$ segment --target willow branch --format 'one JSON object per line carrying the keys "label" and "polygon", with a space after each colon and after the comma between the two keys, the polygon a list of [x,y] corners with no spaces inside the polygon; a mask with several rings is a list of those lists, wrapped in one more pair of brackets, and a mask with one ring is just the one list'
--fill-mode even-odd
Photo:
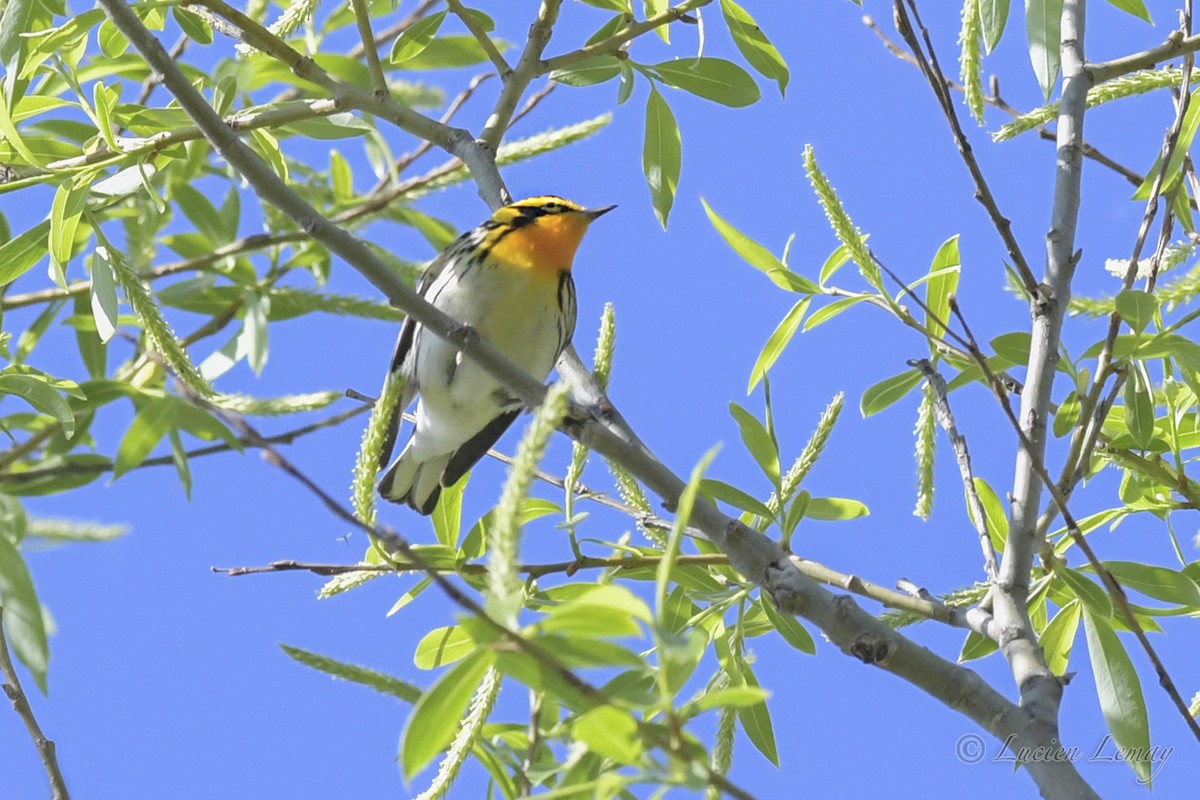
{"label": "willow branch", "polygon": [[502,80],[507,80],[513,70],[496,47],[495,44],[487,33],[479,24],[476,18],[470,15],[459,0],[447,0],[448,9],[455,14],[474,37],[497,70]]}
{"label": "willow branch", "polygon": [[66,784],[58,763],[55,743],[44,735],[22,687],[9,653],[3,625],[4,608],[0,604],[0,675],[3,679],[3,690],[14,710],[23,723],[40,757],[50,785],[53,800],[70,800]]}
{"label": "willow branch", "polygon": [[949,438],[959,469],[984,559],[984,570],[989,582],[994,586],[998,579],[997,555],[988,531],[986,514],[974,479],[970,456],[966,440],[959,432],[950,408],[945,381],[927,358],[906,362],[921,372],[933,391],[934,399],[935,417]]}
{"label": "willow branch", "polygon": [[687,18],[691,12],[709,4],[713,0],[686,0],[640,22],[632,21],[625,27],[607,38],[576,50],[547,59],[543,63],[543,73],[566,67],[597,56],[615,54],[625,45],[644,34],[663,26]]}
{"label": "willow branch", "polygon": [[362,48],[366,58],[368,71],[371,79],[372,89],[377,97],[385,97],[389,95],[389,90],[386,76],[383,71],[371,26],[369,7],[367,0],[349,0],[355,14],[356,24],[360,37]]}
{"label": "willow branch", "polygon": [[[1140,185],[1143,179],[1143,175],[1116,161],[1085,141],[1081,144],[1084,157],[1093,160],[1120,175],[1134,186]],[[871,16],[864,16],[862,21],[881,41],[886,49],[898,59],[919,69],[919,64],[914,56],[891,40],[878,26]],[[1000,95],[998,80],[992,75],[989,94],[984,95],[983,99],[985,103],[1015,118],[1022,116],[1023,112],[1009,104]],[[1041,139],[1054,142],[1056,138],[1056,131],[1044,125],[1038,125],[1035,129]],[[951,90],[961,93],[965,93],[965,88],[959,81],[946,77],[946,83]]]}
{"label": "willow branch", "polygon": [[504,85],[498,97],[492,112],[479,137],[480,143],[494,153],[510,124],[512,116],[529,83],[545,72],[541,58],[557,20],[562,0],[542,0],[537,17],[530,28],[525,46],[515,68],[511,69],[504,77]]}
{"label": "willow branch", "polygon": [[[925,46],[923,50],[903,8],[902,0],[896,0],[895,7],[899,10],[896,19],[900,34],[911,50],[919,68],[933,90],[939,105],[949,125],[957,148],[976,188],[975,197],[984,208],[1003,243],[1016,271],[1028,293],[1036,292],[1037,282],[1012,232],[1010,220],[1001,213],[981,170],[959,121],[955,105],[950,95],[948,82],[938,63],[935,51],[927,31],[917,18]],[[916,16],[915,5],[912,11]]]}
{"label": "willow branch", "polygon": [[1177,30],[1171,32],[1163,44],[1137,53],[1104,62],[1088,64],[1086,68],[1093,82],[1097,84],[1136,71],[1151,68],[1160,63],[1182,55],[1192,54],[1200,49],[1200,35],[1186,35]]}
{"label": "willow branch", "polygon": [[[115,463],[69,464],[53,467],[31,469],[21,472],[0,472],[0,483],[21,483],[37,480],[74,475],[104,474],[113,470]],[[324,429],[334,427],[367,411],[368,407],[357,407],[295,429],[262,438],[269,445],[290,444],[300,438]],[[234,443],[222,442],[186,451],[184,455],[189,458],[199,457],[256,447],[256,442],[240,436]],[[171,455],[145,459],[133,469],[172,465],[176,462]]]}

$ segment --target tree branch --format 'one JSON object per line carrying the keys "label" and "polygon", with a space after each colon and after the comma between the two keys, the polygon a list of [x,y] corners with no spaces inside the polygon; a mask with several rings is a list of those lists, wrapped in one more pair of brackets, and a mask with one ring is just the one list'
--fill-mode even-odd
{"label": "tree branch", "polygon": [[504,86],[479,138],[480,143],[494,153],[509,125],[518,103],[529,83],[544,72],[541,56],[550,38],[554,25],[557,20],[562,0],[542,0],[536,20],[531,26],[523,52],[516,66],[503,76]]}
{"label": "tree branch", "polygon": [[[1036,293],[1037,282],[1012,232],[1010,220],[1001,213],[979,166],[972,149],[959,122],[953,101],[950,96],[948,83],[938,64],[935,51],[928,33],[916,12],[915,5],[911,5],[925,44],[923,50],[904,10],[902,0],[895,0],[896,19],[899,32],[910,48],[922,73],[931,86],[949,125],[958,150],[976,187],[975,197],[984,207],[993,225],[1000,237],[1027,292]],[[926,59],[925,50],[929,53]]]}
{"label": "tree branch", "polygon": [[463,6],[460,0],[447,0],[447,5],[450,11],[454,13],[478,42],[495,67],[502,81],[506,81],[513,70],[509,65],[486,32],[478,23],[475,17],[471,16]]}
{"label": "tree branch", "polygon": [[927,359],[909,360],[908,365],[919,370],[933,390],[935,415],[938,422],[949,437],[961,475],[969,506],[979,540],[984,559],[984,567],[989,583],[995,585],[998,579],[997,556],[987,526],[987,519],[979,493],[974,481],[970,457],[965,438],[958,431],[949,404],[945,380]]}
{"label": "tree branch", "polygon": [[689,13],[709,4],[713,0],[685,0],[677,5],[639,22],[630,22],[627,26],[606,39],[591,44],[577,50],[547,59],[543,63],[542,69],[543,73],[566,67],[596,56],[613,54],[619,51],[623,45],[644,34],[662,26],[684,19]]}
{"label": "tree branch", "polygon": [[9,654],[7,642],[4,634],[3,619],[4,608],[0,604],[0,675],[3,679],[3,691],[11,703],[13,708],[24,724],[38,752],[50,784],[53,800],[69,800],[69,794],[57,760],[55,743],[44,735],[33,713],[26,694],[22,688],[13,663]]}
{"label": "tree branch", "polygon": [[367,0],[349,0],[355,14],[356,23],[371,80],[373,92],[380,98],[389,96],[389,90],[386,76],[383,71],[371,26],[369,9]]}
{"label": "tree branch", "polygon": [[1097,84],[1139,70],[1151,68],[1160,63],[1182,55],[1192,54],[1200,49],[1200,35],[1186,35],[1175,29],[1169,34],[1165,43],[1156,47],[1137,53],[1104,62],[1087,64],[1086,69],[1090,74],[1093,82]]}

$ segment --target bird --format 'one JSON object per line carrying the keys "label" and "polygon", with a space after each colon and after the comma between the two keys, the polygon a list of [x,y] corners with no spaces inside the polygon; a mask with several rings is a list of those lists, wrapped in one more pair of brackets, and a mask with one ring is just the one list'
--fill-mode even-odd
{"label": "bird", "polygon": [[[429,264],[417,285],[417,292],[431,304],[473,331],[522,369],[543,382],[572,337],[576,319],[576,292],[571,272],[576,250],[591,223],[616,206],[587,208],[557,196],[543,195],[519,200],[500,207],[486,221],[458,237]],[[402,379],[405,385],[388,424],[379,465],[386,464],[396,443],[404,411],[416,396],[415,424],[406,444],[380,480],[377,491],[386,500],[407,505],[426,517],[435,510],[442,488],[455,484],[493,446],[522,410],[522,403],[481,367],[465,358],[455,345],[426,330],[410,316],[403,322],[391,363],[388,379]]]}

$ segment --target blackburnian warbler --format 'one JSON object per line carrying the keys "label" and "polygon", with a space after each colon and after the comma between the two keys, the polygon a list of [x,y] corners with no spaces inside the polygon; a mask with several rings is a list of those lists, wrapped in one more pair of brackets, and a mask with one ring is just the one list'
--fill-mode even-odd
{"label": "blackburnian warbler", "polygon": [[[544,380],[572,337],[576,319],[576,293],[570,270],[578,245],[591,222],[614,207],[587,209],[556,196],[538,196],[514,202],[495,211],[490,219],[459,237],[433,260],[418,283],[418,292],[441,311],[470,327],[505,356],[539,380]],[[409,318],[402,327],[391,365],[391,377],[405,380],[404,389],[390,423],[381,461],[386,462],[395,443],[403,410],[419,394],[415,427],[403,451],[388,468],[379,485],[379,495],[428,515],[435,509],[442,488],[455,484],[495,443],[521,411],[521,403],[479,366],[465,359],[454,345],[432,334]]]}

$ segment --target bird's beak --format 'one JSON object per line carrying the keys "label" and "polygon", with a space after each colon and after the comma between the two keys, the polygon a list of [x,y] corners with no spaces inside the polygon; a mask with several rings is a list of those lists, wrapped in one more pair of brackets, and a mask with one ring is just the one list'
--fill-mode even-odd
{"label": "bird's beak", "polygon": [[617,207],[614,204],[602,207],[593,209],[585,209],[582,213],[588,220],[589,222],[593,221],[603,215]]}

